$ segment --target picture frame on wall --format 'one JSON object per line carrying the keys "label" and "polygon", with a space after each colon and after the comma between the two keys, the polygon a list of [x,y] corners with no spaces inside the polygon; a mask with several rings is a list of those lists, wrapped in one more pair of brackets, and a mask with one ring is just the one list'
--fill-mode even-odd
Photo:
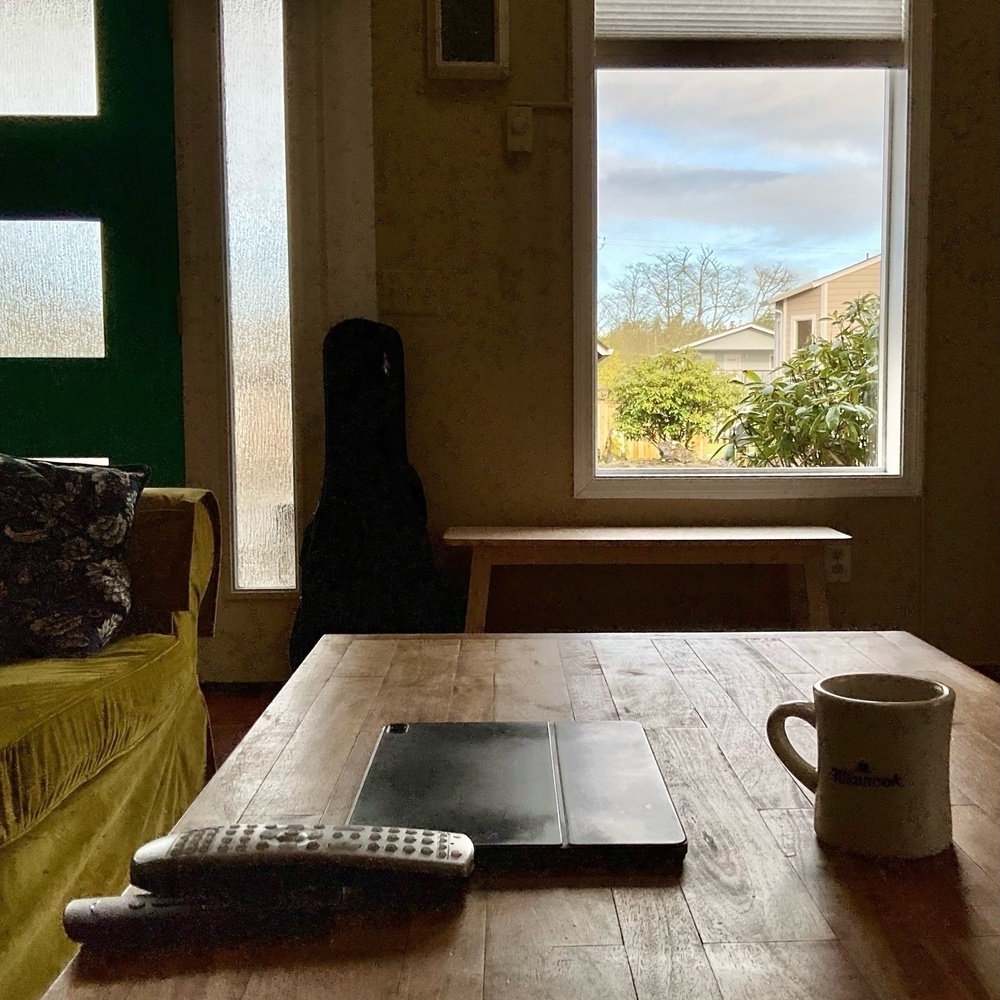
{"label": "picture frame on wall", "polygon": [[508,0],[427,0],[428,75],[433,78],[503,80],[509,76]]}

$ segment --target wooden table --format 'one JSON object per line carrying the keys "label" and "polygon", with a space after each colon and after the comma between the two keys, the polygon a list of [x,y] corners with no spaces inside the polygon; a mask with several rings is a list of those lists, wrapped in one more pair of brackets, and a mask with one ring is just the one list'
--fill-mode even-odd
{"label": "wooden table", "polygon": [[[181,827],[282,817],[343,822],[382,724],[394,721],[624,719],[642,721],[685,826],[691,846],[680,877],[527,877],[476,881],[461,914],[362,919],[319,940],[182,954],[74,961],[48,993],[49,1000],[242,1000],[396,997],[457,1000],[627,1000],[872,1000],[997,1000],[1000,994],[1000,686],[905,633],[814,633],[675,635],[671,634],[325,637],[184,816]],[[849,858],[818,849],[812,832],[810,799],[779,765],[763,738],[766,714],[779,701],[804,698],[819,675],[871,670],[906,672],[947,682],[957,691],[953,745],[954,848],[932,860],[891,864]],[[806,753],[812,731],[804,726],[792,734]]]}
{"label": "wooden table", "polygon": [[827,527],[815,526],[704,527],[455,527],[447,529],[442,537],[445,544],[473,549],[465,629],[468,634],[484,632],[491,572],[493,565],[628,564],[775,564],[788,566],[790,592],[794,604],[804,584],[804,628],[829,629],[830,623],[826,592],[825,550],[828,545],[849,543],[851,536]]}

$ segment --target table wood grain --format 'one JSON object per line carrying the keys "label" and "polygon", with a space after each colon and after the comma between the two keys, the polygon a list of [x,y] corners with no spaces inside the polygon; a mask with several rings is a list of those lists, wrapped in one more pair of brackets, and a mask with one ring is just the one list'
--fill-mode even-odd
{"label": "table wood grain", "polygon": [[[180,821],[178,828],[278,817],[343,823],[382,725],[396,721],[635,719],[643,723],[691,844],[682,875],[476,878],[460,913],[354,918],[316,940],[113,958],[79,954],[47,994],[48,1000],[258,1000],[277,997],[398,998],[437,1000],[775,1000],[1000,1000],[1000,686],[905,632],[815,633],[329,636],[321,641]],[[812,831],[811,798],[778,764],[764,738],[765,715],[780,700],[804,698],[817,677],[857,670],[901,672],[940,680],[956,689],[952,779],[955,844],[939,857],[908,863],[864,860],[820,848]],[[795,724],[789,731],[805,754],[816,744],[809,726]]]}

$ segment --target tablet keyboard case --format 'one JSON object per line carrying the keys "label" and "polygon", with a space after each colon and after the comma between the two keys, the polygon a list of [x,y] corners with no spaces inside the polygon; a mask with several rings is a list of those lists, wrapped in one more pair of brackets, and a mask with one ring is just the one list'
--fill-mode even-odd
{"label": "tablet keyboard case", "polygon": [[475,844],[477,868],[489,870],[552,868],[583,870],[597,868],[657,869],[678,864],[686,853],[686,838],[641,725],[630,721],[539,723],[402,723],[384,727],[349,818],[349,823],[453,830],[467,834]]}

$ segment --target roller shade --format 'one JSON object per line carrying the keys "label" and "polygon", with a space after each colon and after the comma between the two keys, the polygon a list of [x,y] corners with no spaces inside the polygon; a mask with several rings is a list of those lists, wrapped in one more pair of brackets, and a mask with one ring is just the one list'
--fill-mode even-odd
{"label": "roller shade", "polygon": [[898,41],[903,38],[904,8],[903,0],[595,0],[595,26],[597,39],[728,39],[733,40],[778,39],[798,40],[825,39]]}

